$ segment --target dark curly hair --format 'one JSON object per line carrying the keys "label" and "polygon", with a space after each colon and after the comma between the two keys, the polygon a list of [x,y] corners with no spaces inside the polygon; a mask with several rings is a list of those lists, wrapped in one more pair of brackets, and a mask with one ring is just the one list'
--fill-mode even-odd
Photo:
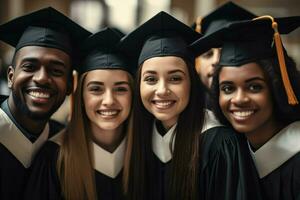
{"label": "dark curly hair", "polygon": [[[288,104],[287,96],[284,88],[281,76],[278,58],[276,56],[268,58],[260,59],[255,61],[262,69],[267,79],[267,83],[270,89],[274,106],[273,107],[276,120],[288,124],[295,121],[300,120],[300,105],[293,106]],[[221,109],[219,105],[219,76],[221,69],[225,66],[217,65],[214,75],[211,89],[212,101],[212,108],[216,116],[220,121],[222,123],[231,126],[223,114]],[[288,73],[290,81],[292,85],[293,89],[296,94],[298,101],[300,100],[300,73],[297,69],[294,60],[285,53],[285,59]]]}

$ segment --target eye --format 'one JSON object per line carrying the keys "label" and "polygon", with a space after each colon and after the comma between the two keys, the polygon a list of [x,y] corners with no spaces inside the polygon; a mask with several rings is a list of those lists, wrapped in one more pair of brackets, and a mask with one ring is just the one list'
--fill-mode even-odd
{"label": "eye", "polygon": [[60,68],[53,68],[51,71],[51,73],[53,76],[60,77],[64,75],[65,73],[66,72],[62,69]]}
{"label": "eye", "polygon": [[114,91],[118,92],[119,93],[124,93],[130,90],[126,87],[124,86],[120,86],[115,88],[114,87]]}
{"label": "eye", "polygon": [[214,53],[212,49],[210,49],[210,50],[204,53],[204,55],[203,53],[201,57],[208,59],[208,58],[212,57]]}
{"label": "eye", "polygon": [[260,92],[263,88],[264,87],[260,84],[256,83],[253,83],[248,86],[248,87],[250,91],[255,93]]}
{"label": "eye", "polygon": [[220,87],[220,91],[226,94],[230,94],[231,93],[235,90],[234,86],[233,86],[229,84],[225,84],[227,85],[221,85]]}
{"label": "eye", "polygon": [[27,72],[31,72],[35,71],[36,67],[37,66],[33,63],[28,62],[23,64],[22,65],[21,67],[23,71]]}
{"label": "eye", "polygon": [[88,91],[95,93],[98,93],[103,92],[104,89],[100,86],[94,85],[88,87]]}
{"label": "eye", "polygon": [[155,84],[157,82],[157,78],[154,76],[147,76],[142,80],[148,84]]}
{"label": "eye", "polygon": [[181,81],[183,78],[179,75],[172,75],[169,79],[169,81],[177,83]]}

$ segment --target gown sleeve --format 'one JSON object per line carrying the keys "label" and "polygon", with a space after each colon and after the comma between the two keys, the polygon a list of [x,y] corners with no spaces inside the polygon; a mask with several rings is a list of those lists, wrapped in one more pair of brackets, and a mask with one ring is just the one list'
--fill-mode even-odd
{"label": "gown sleeve", "polygon": [[200,189],[199,194],[201,198],[199,199],[214,200],[220,199],[225,200],[257,200],[261,199],[257,172],[256,171],[247,146],[246,140],[243,135],[239,135],[229,128],[225,127],[216,127],[206,131],[202,138],[202,150],[201,154],[202,156],[200,166],[200,176],[199,181]]}
{"label": "gown sleeve", "polygon": [[48,141],[42,148],[36,157],[35,161],[31,167],[31,171],[26,187],[25,192],[24,199],[29,200],[54,200],[63,199],[61,196],[61,192],[59,179],[57,174],[56,165],[59,149],[59,145],[53,142]]}

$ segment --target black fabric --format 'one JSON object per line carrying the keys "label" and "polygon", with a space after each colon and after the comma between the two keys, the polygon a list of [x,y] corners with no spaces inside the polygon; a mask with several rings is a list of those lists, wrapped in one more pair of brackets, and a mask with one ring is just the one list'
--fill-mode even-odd
{"label": "black fabric", "polygon": [[98,69],[121,69],[133,74],[135,70],[135,66],[130,63],[128,58],[125,57],[118,47],[118,44],[123,35],[119,32],[117,32],[113,29],[109,28],[106,28],[92,35],[86,40],[82,46],[82,53],[84,57],[84,60],[79,69],[79,72],[82,73],[93,70]]}
{"label": "black fabric", "polygon": [[[300,152],[291,158],[278,168],[266,176],[260,179],[260,185],[264,200],[300,200]],[[269,160],[266,158],[266,162]]]}
{"label": "black fabric", "polygon": [[[239,66],[249,62],[263,58],[267,58],[276,55],[276,51],[275,47],[273,33],[274,35],[274,30],[272,27],[272,21],[269,19],[263,19],[259,20],[247,20],[234,22],[226,24],[223,28],[215,31],[210,34],[204,36],[196,41],[190,45],[190,48],[199,55],[211,48],[222,47],[219,64],[222,65],[235,66]],[[278,30],[280,34],[287,34],[296,29],[300,24],[300,16],[294,16],[296,17],[275,18],[275,20],[278,24]]]}
{"label": "black fabric", "polygon": [[261,197],[257,175],[254,164],[249,152],[246,140],[242,135],[239,135],[229,128],[223,127],[215,127],[204,132],[202,140],[203,141],[199,177],[200,177],[199,188],[199,199],[214,200],[259,200]]}
{"label": "black fabric", "polygon": [[[26,187],[25,194],[25,200],[54,200],[63,199],[62,196],[61,186],[57,172],[56,167],[57,160],[60,147],[59,145],[49,140],[43,147],[40,152],[37,156],[32,166],[32,171],[30,175],[29,180]],[[121,200],[125,198],[122,194],[122,172],[114,179],[111,178],[95,170],[95,177],[98,199],[113,200]]]}
{"label": "black fabric", "polygon": [[51,7],[47,7],[20,17],[14,19],[0,26],[0,39],[5,42],[16,48],[16,51],[23,47],[28,46],[40,46],[54,48],[59,49],[65,52],[70,55],[75,55],[74,51],[80,42],[89,36],[91,33],[80,26],[58,11]]}
{"label": "black fabric", "polygon": [[[207,35],[220,29],[225,25],[231,22],[236,21],[253,19],[253,18],[257,17],[256,15],[245,9],[241,7],[233,2],[229,1],[219,7],[204,17],[201,21],[201,33],[205,35]],[[195,29],[196,25],[195,23],[191,26]]]}
{"label": "black fabric", "polygon": [[194,57],[193,52],[188,49],[187,45],[199,38],[201,35],[186,25],[165,12],[160,12],[123,38],[120,43],[120,48],[124,50],[128,55],[132,56],[138,66],[142,64],[146,60],[153,57],[170,56],[175,56],[183,58],[185,61],[189,61],[193,62]]}

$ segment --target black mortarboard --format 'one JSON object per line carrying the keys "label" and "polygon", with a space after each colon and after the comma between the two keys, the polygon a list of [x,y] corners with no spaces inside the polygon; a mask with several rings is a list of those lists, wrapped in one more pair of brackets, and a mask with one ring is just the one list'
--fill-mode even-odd
{"label": "black mortarboard", "polygon": [[27,46],[40,46],[54,48],[59,49],[65,52],[70,55],[74,54],[73,50],[77,48],[77,44],[89,36],[91,33],[83,28],[73,21],[64,15],[53,8],[52,7],[48,7],[14,19],[0,26],[0,40],[4,41],[14,47],[17,51],[21,48]]}
{"label": "black mortarboard", "polygon": [[277,56],[279,60],[282,78],[289,101],[290,104],[297,104],[297,100],[294,99],[295,95],[293,93],[286,70],[284,58],[285,51],[280,38],[280,34],[287,34],[300,26],[300,16],[273,19],[270,15],[253,20],[247,20],[231,23],[209,35],[203,37],[191,44],[192,49],[199,54],[213,47],[217,47],[222,43],[222,48],[219,65],[226,66],[240,66],[250,62],[254,62],[260,59],[273,57]]}
{"label": "black mortarboard", "polygon": [[79,73],[83,73],[89,71],[97,69],[121,69],[126,71],[132,74],[134,70],[132,65],[129,62],[129,61],[118,48],[118,44],[123,35],[120,31],[116,31],[112,28],[106,28],[90,36],[84,43],[82,47],[82,53],[84,58],[82,63],[79,69]]}
{"label": "black mortarboard", "polygon": [[153,57],[166,56],[177,56],[183,58],[184,60],[193,62],[194,56],[192,52],[187,48],[190,43],[202,36],[183,23],[179,21],[170,15],[162,11],[150,19],[133,31],[126,36],[121,40],[120,47],[130,55],[134,57],[138,65],[142,64],[146,60]]}
{"label": "black mortarboard", "polygon": [[[194,29],[198,29],[199,32],[205,35],[209,34],[216,31],[220,29],[225,25],[232,22],[236,21],[253,19],[253,18],[257,17],[256,15],[234,3],[230,1],[217,8],[201,19],[201,17],[197,19],[198,23],[194,23],[193,26]],[[198,25],[199,27],[196,26]]]}

